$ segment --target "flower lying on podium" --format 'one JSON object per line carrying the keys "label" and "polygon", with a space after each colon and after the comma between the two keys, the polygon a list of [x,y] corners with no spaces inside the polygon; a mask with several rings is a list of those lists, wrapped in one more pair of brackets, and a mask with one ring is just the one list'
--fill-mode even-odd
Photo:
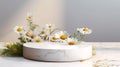
{"label": "flower lying on podium", "polygon": [[81,41],[83,41],[85,39],[86,35],[91,34],[92,32],[92,30],[86,27],[81,28],[77,28],[76,32],[73,35],[71,34],[66,31],[56,28],[54,24],[46,24],[44,28],[40,28],[40,26],[36,24],[33,23],[33,17],[31,13],[30,13],[27,15],[27,19],[26,19],[28,23],[28,28],[27,28],[23,26],[15,26],[14,30],[19,36],[19,42],[15,43],[9,43],[5,45],[6,49],[4,49],[1,53],[1,55],[8,56],[22,56],[23,44],[29,42],[38,42],[36,43],[47,42],[45,41],[49,42],[53,42],[66,43],[66,44],[71,46],[74,45],[81,43]]}

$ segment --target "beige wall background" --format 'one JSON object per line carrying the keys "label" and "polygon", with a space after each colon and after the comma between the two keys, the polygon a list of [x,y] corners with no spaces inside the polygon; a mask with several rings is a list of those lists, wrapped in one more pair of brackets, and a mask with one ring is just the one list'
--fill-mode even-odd
{"label": "beige wall background", "polygon": [[76,29],[78,27],[88,27],[92,29],[93,31],[93,32],[86,40],[86,41],[90,41],[107,42],[105,41],[114,42],[120,42],[120,30],[119,32],[120,26],[120,0],[0,0],[0,41],[7,42],[17,41],[17,35],[13,30],[14,26],[18,25],[22,26],[23,25],[27,25],[26,20],[26,16],[27,12],[32,12],[35,18],[34,20],[37,25],[38,23],[41,27],[48,23],[48,24],[51,23],[57,25],[57,27],[59,27],[66,30],[71,33],[73,33]]}

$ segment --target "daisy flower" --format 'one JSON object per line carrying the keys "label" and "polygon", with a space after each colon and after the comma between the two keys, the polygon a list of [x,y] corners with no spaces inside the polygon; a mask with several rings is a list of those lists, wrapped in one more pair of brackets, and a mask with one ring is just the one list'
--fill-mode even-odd
{"label": "daisy flower", "polygon": [[34,31],[30,31],[27,33],[26,34],[26,35],[30,35],[30,36],[33,40],[36,36],[40,36],[38,35],[40,34],[38,29],[34,29]]}
{"label": "daisy flower", "polygon": [[67,32],[65,31],[60,31],[56,33],[55,36],[57,38],[62,40],[66,40],[68,36]]}
{"label": "daisy flower", "polygon": [[31,41],[39,43],[43,40],[38,36],[36,37]]}
{"label": "daisy flower", "polygon": [[44,36],[48,35],[47,31],[43,30],[41,31],[40,32],[40,36]]}
{"label": "daisy flower", "polygon": [[27,31],[26,33],[25,31],[25,36],[31,39],[33,39],[38,35],[32,31],[32,32]]}
{"label": "daisy flower", "polygon": [[22,26],[15,26],[14,31],[17,33],[22,33],[24,30]]}
{"label": "daisy flower", "polygon": [[52,29],[56,26],[51,24],[46,24],[46,29]]}
{"label": "daisy flower", "polygon": [[70,45],[74,45],[79,41],[75,38],[67,38],[67,40],[66,40],[69,46]]}
{"label": "daisy flower", "polygon": [[36,36],[37,35],[33,34],[29,37],[32,39],[36,38]]}
{"label": "daisy flower", "polygon": [[82,28],[77,28],[77,31],[84,35],[87,34],[91,34],[92,32],[92,30],[86,27]]}
{"label": "daisy flower", "polygon": [[31,35],[32,35],[30,31],[26,31],[22,32],[24,38],[26,38],[31,39]]}
{"label": "daisy flower", "polygon": [[25,31],[25,35],[29,37],[31,36],[31,33],[27,31],[26,33]]}
{"label": "daisy flower", "polygon": [[30,19],[28,20],[32,19],[33,15],[32,17],[32,13],[28,12],[30,13],[27,13],[27,19]]}
{"label": "daisy flower", "polygon": [[57,38],[53,35],[50,36],[50,41],[55,42],[59,41],[58,40],[58,38]]}

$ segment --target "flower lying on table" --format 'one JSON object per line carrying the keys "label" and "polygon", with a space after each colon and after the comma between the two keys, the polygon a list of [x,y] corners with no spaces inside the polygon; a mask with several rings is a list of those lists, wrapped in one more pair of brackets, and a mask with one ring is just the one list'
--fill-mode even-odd
{"label": "flower lying on table", "polygon": [[[18,49],[22,49],[22,47],[21,47],[23,44],[27,42],[34,42],[39,43],[45,41],[51,42],[55,42],[66,43],[66,45],[76,45],[80,43],[85,37],[87,34],[91,34],[92,32],[92,30],[86,27],[82,28],[77,28],[77,31],[72,35],[67,32],[68,31],[59,30],[59,29],[54,26],[56,25],[50,24],[46,24],[44,28],[40,29],[39,26],[39,25],[33,23],[33,17],[31,13],[30,12],[27,16],[28,27],[30,28],[27,29],[23,26],[15,26],[14,30],[19,36],[19,38],[18,38],[20,42],[15,43],[11,45],[12,44],[6,44],[9,45],[5,47],[8,49],[3,50],[1,54],[4,55],[11,55],[18,56],[22,56],[22,52],[19,52]],[[11,49],[15,49],[16,50],[12,53],[14,54],[11,54],[13,50],[9,50]],[[20,46],[16,46],[18,45],[22,45]]]}

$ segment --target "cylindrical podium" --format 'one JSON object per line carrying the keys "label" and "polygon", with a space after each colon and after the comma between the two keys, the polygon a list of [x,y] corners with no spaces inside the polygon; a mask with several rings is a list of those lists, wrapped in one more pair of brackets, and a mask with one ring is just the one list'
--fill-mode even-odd
{"label": "cylindrical podium", "polygon": [[75,61],[89,59],[91,56],[92,58],[92,45],[83,44],[75,45],[68,45],[61,43],[47,42],[43,42],[41,43],[25,43],[23,46],[23,56],[26,58],[34,60],[45,61]]}

